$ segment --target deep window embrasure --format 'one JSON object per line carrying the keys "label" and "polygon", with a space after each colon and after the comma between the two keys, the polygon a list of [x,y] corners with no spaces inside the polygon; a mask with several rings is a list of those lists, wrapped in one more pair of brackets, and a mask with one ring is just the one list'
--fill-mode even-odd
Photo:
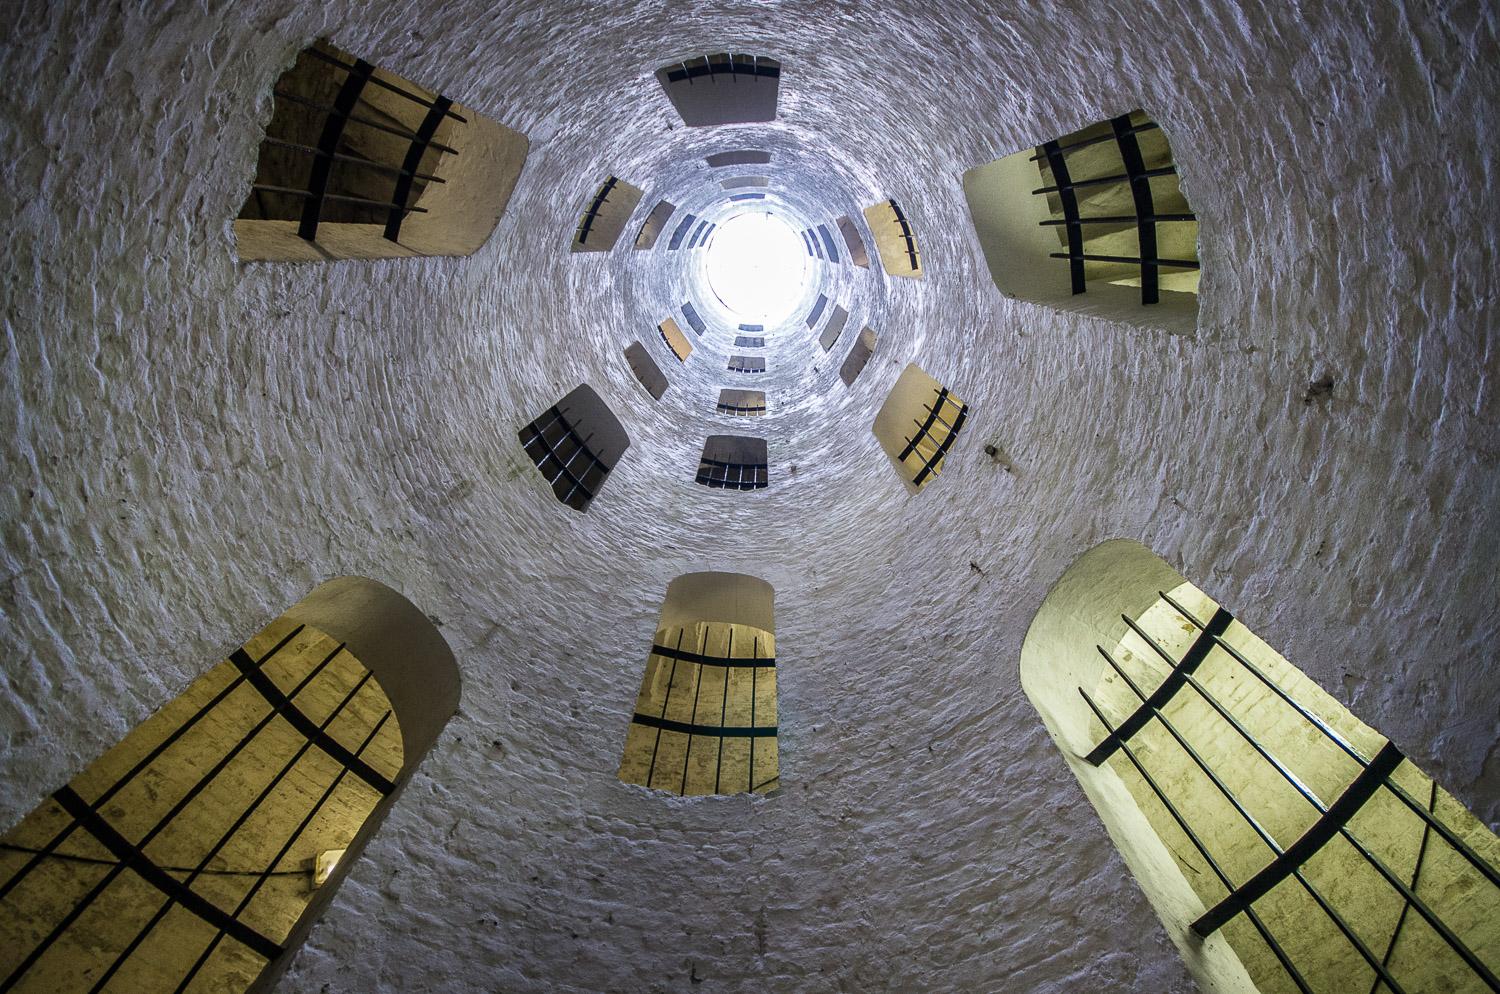
{"label": "deep window embrasure", "polygon": [[687,214],[676,226],[669,241],[668,250],[677,250],[681,248],[684,239],[691,231],[698,219],[694,214]]}
{"label": "deep window embrasure", "polygon": [[820,293],[806,319],[806,324],[809,330],[814,329],[821,317],[828,303],[828,299],[825,295]]}
{"label": "deep window embrasure", "polygon": [[727,179],[721,181],[721,187],[726,190],[742,188],[768,187],[770,178],[762,176],[741,176]]}
{"label": "deep window embrasure", "polygon": [[659,400],[668,388],[669,381],[641,343],[637,341],[626,348],[624,353],[633,372],[641,384],[654,399]]}
{"label": "deep window embrasure", "polygon": [[761,391],[725,388],[720,391],[717,407],[718,412],[739,416],[760,416],[765,414],[767,410],[766,394]]}
{"label": "deep window embrasure", "polygon": [[691,302],[685,302],[682,306],[683,313],[685,318],[694,332],[701,337],[704,333],[706,329],[706,325],[694,306]]}
{"label": "deep window embrasure", "polygon": [[721,53],[692,59],[658,69],[657,78],[687,126],[703,126],[770,121],[775,120],[779,90],[780,63],[773,59],[741,54]]}
{"label": "deep window embrasure", "polygon": [[611,174],[600,186],[588,203],[575,230],[572,246],[573,252],[592,252],[607,251],[613,248],[642,196],[643,191]]}
{"label": "deep window embrasure", "polygon": [[765,439],[730,435],[711,435],[705,442],[696,478],[697,483],[714,488],[742,490],[762,489],[768,487],[768,453]]}
{"label": "deep window embrasure", "polygon": [[715,168],[731,166],[768,164],[771,160],[771,153],[767,151],[751,150],[739,150],[713,154],[706,157],[705,161],[710,168]]}
{"label": "deep window embrasure", "polygon": [[741,336],[737,336],[734,341],[734,346],[738,348],[765,348],[765,340],[763,337]]}
{"label": "deep window embrasure", "polygon": [[674,204],[662,199],[650,212],[641,227],[634,245],[636,250],[647,250],[653,248],[665,228],[668,221],[676,209]]}
{"label": "deep window embrasure", "polygon": [[658,333],[669,349],[680,362],[684,362],[693,351],[693,347],[673,318],[668,318],[658,325]]}
{"label": "deep window embrasure", "polygon": [[766,361],[764,357],[752,357],[736,355],[731,355],[728,360],[727,369],[738,372],[751,373],[762,373],[766,371]]}
{"label": "deep window embrasure", "polygon": [[876,345],[876,336],[872,329],[866,327],[862,331],[851,348],[840,368],[840,377],[846,386],[851,386],[863,370],[872,356]]}
{"label": "deep window embrasure", "polygon": [[841,261],[833,237],[831,233],[826,225],[819,225],[816,229],[817,233],[821,239],[828,260],[837,263]]}
{"label": "deep window embrasure", "polygon": [[868,254],[863,240],[854,221],[848,216],[839,217],[836,223],[852,261],[857,266],[868,269],[869,263]]}
{"label": "deep window embrasure", "polygon": [[578,387],[518,433],[524,449],[552,488],[559,501],[578,511],[585,511],[631,442],[626,432],[601,398],[586,384]]}
{"label": "deep window embrasure", "polygon": [[835,305],[831,312],[827,323],[819,339],[819,344],[825,352],[830,351],[840,336],[847,323],[849,312],[840,305]]}
{"label": "deep window embrasure", "polygon": [[921,278],[923,274],[920,255],[913,230],[904,212],[895,199],[889,199],[865,209],[864,214],[875,240],[876,248],[886,272],[894,276]]}
{"label": "deep window embrasure", "polygon": [[905,481],[915,489],[921,489],[939,474],[946,455],[959,436],[968,416],[968,406],[915,364],[910,364],[898,379],[876,417],[873,431]]}

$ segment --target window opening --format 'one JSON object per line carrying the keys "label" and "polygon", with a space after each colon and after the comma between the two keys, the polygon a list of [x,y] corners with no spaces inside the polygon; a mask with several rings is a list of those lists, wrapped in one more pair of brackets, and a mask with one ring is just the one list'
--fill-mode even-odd
{"label": "window opening", "polygon": [[717,405],[718,412],[739,416],[761,416],[767,412],[766,394],[761,391],[734,389],[721,389]]}
{"label": "window opening", "polygon": [[835,263],[840,262],[840,258],[831,233],[825,225],[819,225],[816,229],[822,240],[823,245],[826,250],[827,259]]}
{"label": "window opening", "polygon": [[939,474],[945,457],[966,423],[969,408],[960,399],[914,364],[910,364],[898,379],[876,417],[873,429],[883,448],[911,487],[918,491]]}
{"label": "window opening", "polygon": [[776,115],[781,67],[778,61],[762,56],[721,53],[689,59],[681,63],[665,66],[657,71],[657,78],[687,126],[702,126],[773,121]]}
{"label": "window opening", "polygon": [[875,240],[876,248],[886,272],[891,275],[921,278],[923,273],[917,243],[910,223],[896,200],[890,199],[865,209],[864,214]]}
{"label": "window opening", "polygon": [[765,348],[765,340],[763,337],[741,336],[736,336],[734,343],[735,347],[744,348]]}
{"label": "window opening", "polygon": [[637,341],[626,348],[624,353],[634,374],[641,384],[654,399],[659,400],[668,388],[669,381],[641,343]]}
{"label": "window opening", "polygon": [[716,168],[730,166],[767,164],[771,161],[771,153],[767,151],[749,150],[739,150],[708,155],[705,160],[710,168]]}
{"label": "window opening", "polygon": [[707,235],[712,229],[713,225],[706,221],[701,221],[695,229],[687,247],[690,249],[698,248],[702,245]]}
{"label": "window opening", "polygon": [[738,327],[740,331],[751,332],[756,333],[764,331],[764,324],[759,324],[741,323]]}
{"label": "window opening", "polygon": [[732,371],[747,373],[763,373],[766,369],[766,360],[762,357],[751,357],[732,354],[729,358],[727,368]]}
{"label": "window opening", "polygon": [[840,368],[840,377],[846,386],[851,386],[865,367],[872,356],[876,345],[876,334],[867,327],[862,330]]}
{"label": "window opening", "polygon": [[573,252],[586,252],[607,251],[613,248],[643,194],[641,190],[611,174],[601,185],[588,204],[576,229],[572,247]]}
{"label": "window opening", "polygon": [[810,331],[816,326],[828,302],[826,295],[820,293],[817,298],[806,320],[807,326]]}
{"label": "window opening", "polygon": [[505,208],[528,151],[525,136],[320,40],[302,52],[274,88],[273,114],[259,149],[255,179],[235,223],[237,250],[241,259],[287,261],[472,254],[488,239]]}
{"label": "window opening", "polygon": [[680,328],[672,318],[667,318],[658,327],[658,333],[669,349],[680,362],[684,362],[693,351],[693,347],[682,332]]}
{"label": "window opening", "polygon": [[765,194],[759,193],[742,193],[733,195],[728,198],[731,202],[736,202],[756,200],[761,200],[765,199]]}
{"label": "window opening", "polygon": [[[428,619],[401,595],[369,579],[342,576],[319,586],[39,804],[0,841],[0,989],[45,992],[97,990],[246,992],[269,988],[329,902],[372,833],[459,704],[459,674],[450,651]],[[332,867],[318,875],[317,860],[332,851],[343,854]]]}
{"label": "window opening", "polygon": [[773,589],[762,580],[744,575],[708,572],[682,575],[669,586],[627,736],[619,776],[622,781],[682,795],[765,793],[779,786]]}
{"label": "window opening", "polygon": [[552,488],[558,500],[575,510],[584,512],[630,443],[627,433],[600,397],[586,384],[578,387],[518,433],[523,448]]}
{"label": "window opening", "polygon": [[694,306],[689,302],[685,302],[682,307],[685,318],[695,333],[701,337],[706,329],[706,325]]}
{"label": "window opening", "polygon": [[836,224],[848,250],[852,261],[855,265],[864,268],[868,268],[869,264],[868,252],[853,220],[847,216],[838,217]]}
{"label": "window opening", "polygon": [[768,485],[768,458],[766,441],[761,438],[727,435],[712,435],[706,440],[696,478],[697,483],[713,488],[742,490],[765,489]]}
{"label": "window opening", "polygon": [[814,229],[809,228],[803,231],[802,235],[807,244],[810,255],[821,260],[825,259],[823,246]]}
{"label": "window opening", "polygon": [[641,227],[634,245],[635,250],[645,250],[653,248],[675,210],[675,205],[663,199],[650,212]]}
{"label": "window opening", "polygon": [[825,352],[830,351],[840,336],[847,322],[849,314],[841,305],[835,305],[820,337],[819,342]]}
{"label": "window opening", "polygon": [[720,181],[721,187],[726,190],[751,187],[768,187],[770,178],[763,176],[741,176]]}
{"label": "window opening", "polygon": [[683,239],[689,232],[697,221],[697,216],[688,213],[676,227],[669,241],[668,250],[677,250],[681,247]]}
{"label": "window opening", "polygon": [[1374,729],[1366,725],[1221,607],[1137,542],[1115,541],[1094,548],[1070,569],[1044,602],[1022,646],[1022,684],[1105,821],[1140,883],[1205,988],[1279,991],[1496,989],[1495,968],[1500,959],[1500,840]]}

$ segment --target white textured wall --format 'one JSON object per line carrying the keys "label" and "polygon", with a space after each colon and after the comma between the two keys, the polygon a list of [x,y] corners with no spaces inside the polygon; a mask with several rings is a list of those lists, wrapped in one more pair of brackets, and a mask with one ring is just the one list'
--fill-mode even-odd
{"label": "white textured wall", "polygon": [[[3,41],[5,237],[0,600],[4,687],[1,823],[10,823],[236,643],[326,576],[358,572],[397,586],[440,623],[465,672],[463,708],[282,984],[285,991],[1187,991],[1192,985],[1016,683],[1020,639],[1048,586],[1080,552],[1111,536],[1145,541],[1495,823],[1500,822],[1500,679],[1496,675],[1500,347],[1495,326],[1496,13],[1483,5],[1170,3],[493,3],[483,2],[23,3]],[[709,413],[723,376],[697,353],[659,406],[645,399],[619,352],[677,306],[681,275],[625,248],[603,258],[566,252],[577,209],[609,170],[647,189],[643,212],[702,170],[685,157],[742,145],[773,148],[798,180],[797,203],[836,216],[893,194],[919,230],[927,278],[920,282],[851,270],[852,330],[871,322],[881,348],[851,393],[829,358],[806,374],[773,357],[772,489],[748,495],[711,492],[690,482],[702,438],[723,423]],[[532,153],[496,235],[473,258],[298,266],[236,264],[229,229],[249,182],[273,81],[298,48],[323,35],[528,134]],[[1184,340],[1003,300],[990,282],[961,196],[961,170],[1139,104],[1166,126],[1204,234],[1201,331]],[[705,568],[753,573],[776,585],[784,790],[774,798],[670,799],[618,783],[614,770],[663,591],[673,575]],[[635,444],[585,517],[556,503],[518,446],[515,430],[584,379],[620,414]],[[784,60],[781,121],[727,141],[682,127],[650,74],[659,63],[727,45]],[[868,430],[883,393],[913,358],[971,402],[974,417],[936,484],[909,498]],[[1308,381],[1334,375],[1332,399],[1302,403]],[[1014,474],[984,455],[987,442],[1011,456]]]}

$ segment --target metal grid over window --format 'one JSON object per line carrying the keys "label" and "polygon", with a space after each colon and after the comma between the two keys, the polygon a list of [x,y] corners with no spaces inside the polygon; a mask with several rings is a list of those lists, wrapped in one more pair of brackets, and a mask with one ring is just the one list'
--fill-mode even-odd
{"label": "metal grid over window", "polygon": [[[1158,592],[1159,615],[1146,622],[1121,615],[1130,632],[1115,652],[1096,646],[1109,668],[1099,689],[1078,691],[1105,735],[1085,759],[1094,766],[1124,757],[1116,772],[1162,811],[1190,846],[1172,849],[1208,908],[1190,927],[1200,939],[1224,928],[1247,966],[1255,963],[1261,990],[1271,984],[1311,994],[1335,979],[1339,990],[1500,990],[1495,971],[1500,959],[1500,896],[1499,841],[1403,757],[1394,745],[1361,725],[1362,735],[1308,706],[1277,676],[1280,657],[1251,649],[1229,612],[1200,596],[1206,610],[1193,611],[1167,592]],[[1246,959],[1245,942],[1261,942],[1266,953]],[[1122,717],[1110,717],[1127,700],[1135,706]],[[1148,693],[1141,681],[1158,680]],[[1107,692],[1116,704],[1095,699]]]}
{"label": "metal grid over window", "polygon": [[648,250],[654,247],[676,207],[665,199],[657,203],[650,212],[640,228],[633,248],[639,250]]}
{"label": "metal grid over window", "polygon": [[554,406],[518,433],[525,451],[552,486],[553,491],[560,501],[575,510],[585,511],[612,469],[590,446],[595,434],[590,431],[580,432],[558,406]]}
{"label": "metal grid over window", "polygon": [[[1084,294],[1088,279],[1140,282],[1142,304],[1159,303],[1163,269],[1197,272],[1197,221],[1181,191],[1169,146],[1156,123],[1139,110],[1039,146],[1034,156],[1044,184],[1032,194],[1047,197],[1052,218],[1038,223],[1057,229],[1064,250],[1050,256],[1068,262],[1072,294]],[[1163,247],[1174,254],[1163,258]]]}
{"label": "metal grid over window", "polygon": [[765,348],[765,341],[764,337],[737,336],[734,341],[734,346],[740,348]]}
{"label": "metal grid over window", "polygon": [[905,447],[899,452],[898,461],[909,474],[913,484],[920,487],[930,478],[939,474],[944,457],[957,438],[966,421],[969,407],[944,387],[938,387],[932,399],[921,407],[926,417],[912,419],[914,430],[905,436]]}
{"label": "metal grid over window", "polygon": [[585,210],[575,233],[575,244],[579,246],[586,245],[600,215],[620,181],[616,176],[611,175],[603,182]]}
{"label": "metal grid over window", "polygon": [[778,61],[770,58],[739,54],[720,53],[687,60],[677,66],[668,68],[665,73],[668,82],[673,83],[715,76],[755,76],[767,78],[779,78],[781,67]]}
{"label": "metal grid over window", "polygon": [[733,389],[721,389],[717,404],[717,412],[737,416],[763,416],[767,410],[766,394],[760,391]]}
{"label": "metal grid over window", "polygon": [[779,781],[775,641],[771,632],[745,625],[722,623],[699,623],[658,630],[633,714],[619,776],[626,782],[686,795],[762,792],[773,789]]}
{"label": "metal grid over window", "polygon": [[695,481],[708,487],[746,491],[766,488],[768,484],[768,451],[765,439],[742,436],[714,435],[706,440]]}
{"label": "metal grid over window", "polygon": [[755,357],[732,355],[728,359],[727,370],[739,372],[757,374],[766,372],[766,361],[764,357]]}
{"label": "metal grid over window", "polygon": [[281,954],[318,893],[314,862],[351,847],[367,818],[399,782],[405,761],[401,731],[382,687],[343,643],[282,617],[229,656],[40,805],[0,842],[0,989],[45,992],[96,990],[242,992]]}
{"label": "metal grid over window", "polygon": [[[428,184],[447,182],[434,172],[440,155],[458,155],[458,150],[437,140],[439,130],[449,121],[467,124],[447,96],[415,94],[414,85],[376,69],[373,65],[320,42],[302,52],[296,65],[277,83],[273,119],[261,146],[256,179],[239,218],[297,220],[297,236],[314,242],[321,223],[382,224],[384,240],[398,242],[406,216],[427,211],[416,203]],[[379,102],[371,96],[378,89]]]}

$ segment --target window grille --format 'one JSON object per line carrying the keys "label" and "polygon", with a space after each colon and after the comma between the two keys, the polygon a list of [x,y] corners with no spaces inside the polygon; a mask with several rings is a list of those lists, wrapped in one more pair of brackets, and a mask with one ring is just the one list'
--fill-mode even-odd
{"label": "window grille", "polygon": [[668,221],[676,209],[674,205],[662,199],[650,212],[641,227],[634,246],[635,250],[647,250],[653,248],[658,239],[665,228]]}
{"label": "window grille", "polygon": [[771,153],[767,151],[751,150],[740,150],[713,154],[706,157],[705,161],[710,168],[716,168],[730,166],[767,164],[771,161]]}
{"label": "window grille", "polygon": [[863,241],[853,220],[847,216],[841,216],[836,223],[852,261],[855,265],[864,268],[868,268],[869,264],[868,254]]}
{"label": "window grille", "polygon": [[865,209],[866,219],[875,238],[877,251],[880,255],[884,269],[889,275],[922,278],[921,259],[913,229],[902,209],[894,198]]}
{"label": "window grille", "polygon": [[722,53],[691,59],[659,69],[656,76],[687,126],[702,126],[775,120],[779,91],[780,63],[773,59],[741,54]]}
{"label": "window grille", "polygon": [[682,306],[683,313],[685,318],[695,333],[700,336],[706,331],[706,325],[693,305],[689,302],[685,302]]}
{"label": "window grille", "polygon": [[625,355],[633,373],[650,395],[658,401],[670,385],[666,377],[641,343],[637,341],[626,348]]}
{"label": "window grille", "polygon": [[753,187],[765,187],[769,185],[769,178],[764,176],[740,176],[721,181],[721,187],[726,190]]}
{"label": "window grille", "polygon": [[572,251],[579,252],[606,251],[612,249],[643,194],[641,190],[611,174],[600,186],[585,209],[573,236]]}
{"label": "window grille", "polygon": [[841,366],[840,377],[846,386],[851,386],[865,367],[872,356],[876,345],[876,334],[868,327],[863,329]]}
{"label": "window grille", "polygon": [[523,447],[562,503],[580,512],[585,512],[630,442],[622,426],[595,392],[586,385],[582,385],[517,433]]}
{"label": "window grille", "polygon": [[688,213],[676,227],[669,241],[668,250],[677,250],[681,248],[683,240],[697,222],[697,216]]}
{"label": "window grille", "polygon": [[826,250],[828,260],[836,263],[840,262],[840,258],[830,231],[825,225],[819,225],[816,229],[822,240],[822,244]]}
{"label": "window grille", "polygon": [[[1142,304],[1159,303],[1163,268],[1194,275],[1198,271],[1196,218],[1179,187],[1171,150],[1158,125],[1138,110],[1039,146],[1031,159],[1037,163],[1044,184],[1031,193],[1046,197],[1051,217],[1038,223],[1056,230],[1064,251],[1050,253],[1051,258],[1067,261],[1072,294],[1085,293],[1087,280],[1140,283]],[[1196,288],[1196,277],[1175,281],[1173,288]]]}
{"label": "window grille", "polygon": [[766,371],[766,360],[762,357],[751,357],[736,355],[731,355],[728,360],[727,369],[738,372],[751,373],[762,373]]}
{"label": "window grille", "polygon": [[840,336],[847,323],[849,313],[841,305],[835,305],[820,337],[819,342],[825,352],[830,351]]}
{"label": "window grille", "polygon": [[764,337],[737,336],[734,342],[734,346],[738,348],[765,348],[765,341]]}
{"label": "window grille", "polygon": [[810,331],[816,326],[824,311],[828,302],[826,295],[820,293],[811,310],[806,320],[807,326]]}
{"label": "window grille", "polygon": [[898,379],[877,415],[873,429],[883,448],[911,486],[919,490],[940,473],[944,459],[967,421],[968,407],[947,389],[914,364],[910,364]]}
{"label": "window grille", "polygon": [[715,435],[708,438],[704,447],[696,477],[696,483],[714,488],[742,490],[762,489],[768,487],[768,462],[767,447],[765,439],[728,435]]}
{"label": "window grille", "polygon": [[685,362],[693,350],[692,346],[673,319],[669,318],[658,325],[658,334],[675,357],[681,362]]}
{"label": "window grille", "polygon": [[734,202],[757,200],[761,200],[765,199],[765,194],[761,193],[743,193],[730,196],[729,201]]}
{"label": "window grille", "polygon": [[767,412],[766,393],[759,391],[732,389],[721,389],[717,405],[717,412],[737,416],[761,416]]}

